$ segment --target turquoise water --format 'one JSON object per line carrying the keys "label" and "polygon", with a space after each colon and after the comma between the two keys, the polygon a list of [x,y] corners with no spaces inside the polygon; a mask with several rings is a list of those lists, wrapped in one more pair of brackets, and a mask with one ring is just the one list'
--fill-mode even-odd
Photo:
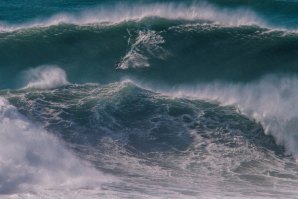
{"label": "turquoise water", "polygon": [[0,1],[0,184],[0,198],[221,198],[296,198],[297,192],[298,117],[297,71],[298,36],[297,29],[298,5],[296,1],[216,1],[87,1],[14,1]]}

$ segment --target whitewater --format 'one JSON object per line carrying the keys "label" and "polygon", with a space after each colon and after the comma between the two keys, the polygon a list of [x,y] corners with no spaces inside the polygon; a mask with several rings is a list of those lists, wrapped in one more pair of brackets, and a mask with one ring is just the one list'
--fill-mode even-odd
{"label": "whitewater", "polygon": [[294,1],[253,1],[247,2],[210,0],[206,1],[135,1],[116,2],[98,1],[82,2],[78,0],[66,1],[49,1],[26,4],[18,0],[0,3],[0,198],[187,198],[297,198],[298,172],[298,95],[296,90],[298,86],[297,54],[298,50],[297,18],[298,4]]}

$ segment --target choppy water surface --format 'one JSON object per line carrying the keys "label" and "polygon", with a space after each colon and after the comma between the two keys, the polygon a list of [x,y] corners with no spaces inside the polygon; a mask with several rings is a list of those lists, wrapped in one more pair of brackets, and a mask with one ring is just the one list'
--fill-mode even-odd
{"label": "choppy water surface", "polygon": [[297,60],[298,46],[298,5],[296,1],[205,1],[95,1],[81,2],[77,0],[67,1],[25,2],[15,0],[0,2],[0,198],[238,198],[297,198],[298,166],[296,162],[298,155],[298,92]]}

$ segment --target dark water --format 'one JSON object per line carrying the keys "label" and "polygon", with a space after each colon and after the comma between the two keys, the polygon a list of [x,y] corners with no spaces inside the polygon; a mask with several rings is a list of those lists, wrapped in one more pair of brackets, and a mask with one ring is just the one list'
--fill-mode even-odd
{"label": "dark water", "polygon": [[298,150],[298,93],[297,60],[298,48],[298,1],[216,1],[86,1],[0,1],[0,184],[0,198],[209,198],[293,198],[297,197],[298,167],[296,161]]}

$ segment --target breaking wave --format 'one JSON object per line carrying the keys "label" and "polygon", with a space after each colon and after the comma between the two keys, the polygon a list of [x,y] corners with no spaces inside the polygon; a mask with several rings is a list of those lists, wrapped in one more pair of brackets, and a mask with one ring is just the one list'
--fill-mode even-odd
{"label": "breaking wave", "polygon": [[64,70],[56,66],[41,66],[36,68],[30,69],[24,72],[24,77],[23,77],[27,85],[23,88],[25,89],[49,89],[69,84],[67,80],[67,78],[66,74]]}
{"label": "breaking wave", "polygon": [[110,1],[97,2],[53,1],[27,5],[13,1],[0,2],[0,117],[0,198],[186,198],[296,198],[298,182],[298,109],[297,102],[298,72],[297,67],[298,63],[297,4],[292,1],[221,1],[217,0],[172,2],[162,1],[114,3]]}
{"label": "breaking wave", "polygon": [[147,17],[156,17],[174,20],[202,20],[214,22],[218,24],[230,26],[248,26],[253,25],[262,26],[266,26],[266,23],[252,11],[243,8],[233,9],[223,9],[219,8],[214,5],[203,2],[195,3],[187,5],[180,3],[156,3],[145,5],[135,5],[119,4],[112,7],[100,7],[83,11],[79,14],[74,15],[65,13],[57,14],[48,19],[38,20],[16,25],[8,24],[4,22],[0,26],[0,32],[8,32],[22,29],[47,27],[62,24],[87,25],[105,23],[112,24],[143,19]]}
{"label": "breaking wave", "polygon": [[64,146],[63,142],[50,134],[45,130],[32,123],[18,112],[14,106],[10,105],[8,101],[1,97],[0,100],[0,141],[1,145],[0,164],[0,195],[23,193],[31,193],[38,192],[40,187],[44,189],[59,189],[63,187],[66,189],[76,189],[100,186],[101,183],[109,181],[109,177],[102,174],[94,168],[88,163],[81,160],[76,157]]}
{"label": "breaking wave", "polygon": [[295,76],[288,77],[283,75],[270,75],[256,81],[248,83],[231,83],[219,82],[204,84],[200,84],[196,86],[178,86],[171,89],[160,89],[154,86],[144,87],[175,97],[191,97],[191,98],[218,102],[225,106],[235,106],[239,112],[248,116],[258,122],[262,124],[265,133],[273,135],[277,143],[284,146],[288,151],[288,152],[297,157],[298,153],[297,145],[298,146],[297,134],[298,130],[297,125],[297,118],[298,110],[296,104],[298,97],[296,90],[298,86],[298,78]]}

